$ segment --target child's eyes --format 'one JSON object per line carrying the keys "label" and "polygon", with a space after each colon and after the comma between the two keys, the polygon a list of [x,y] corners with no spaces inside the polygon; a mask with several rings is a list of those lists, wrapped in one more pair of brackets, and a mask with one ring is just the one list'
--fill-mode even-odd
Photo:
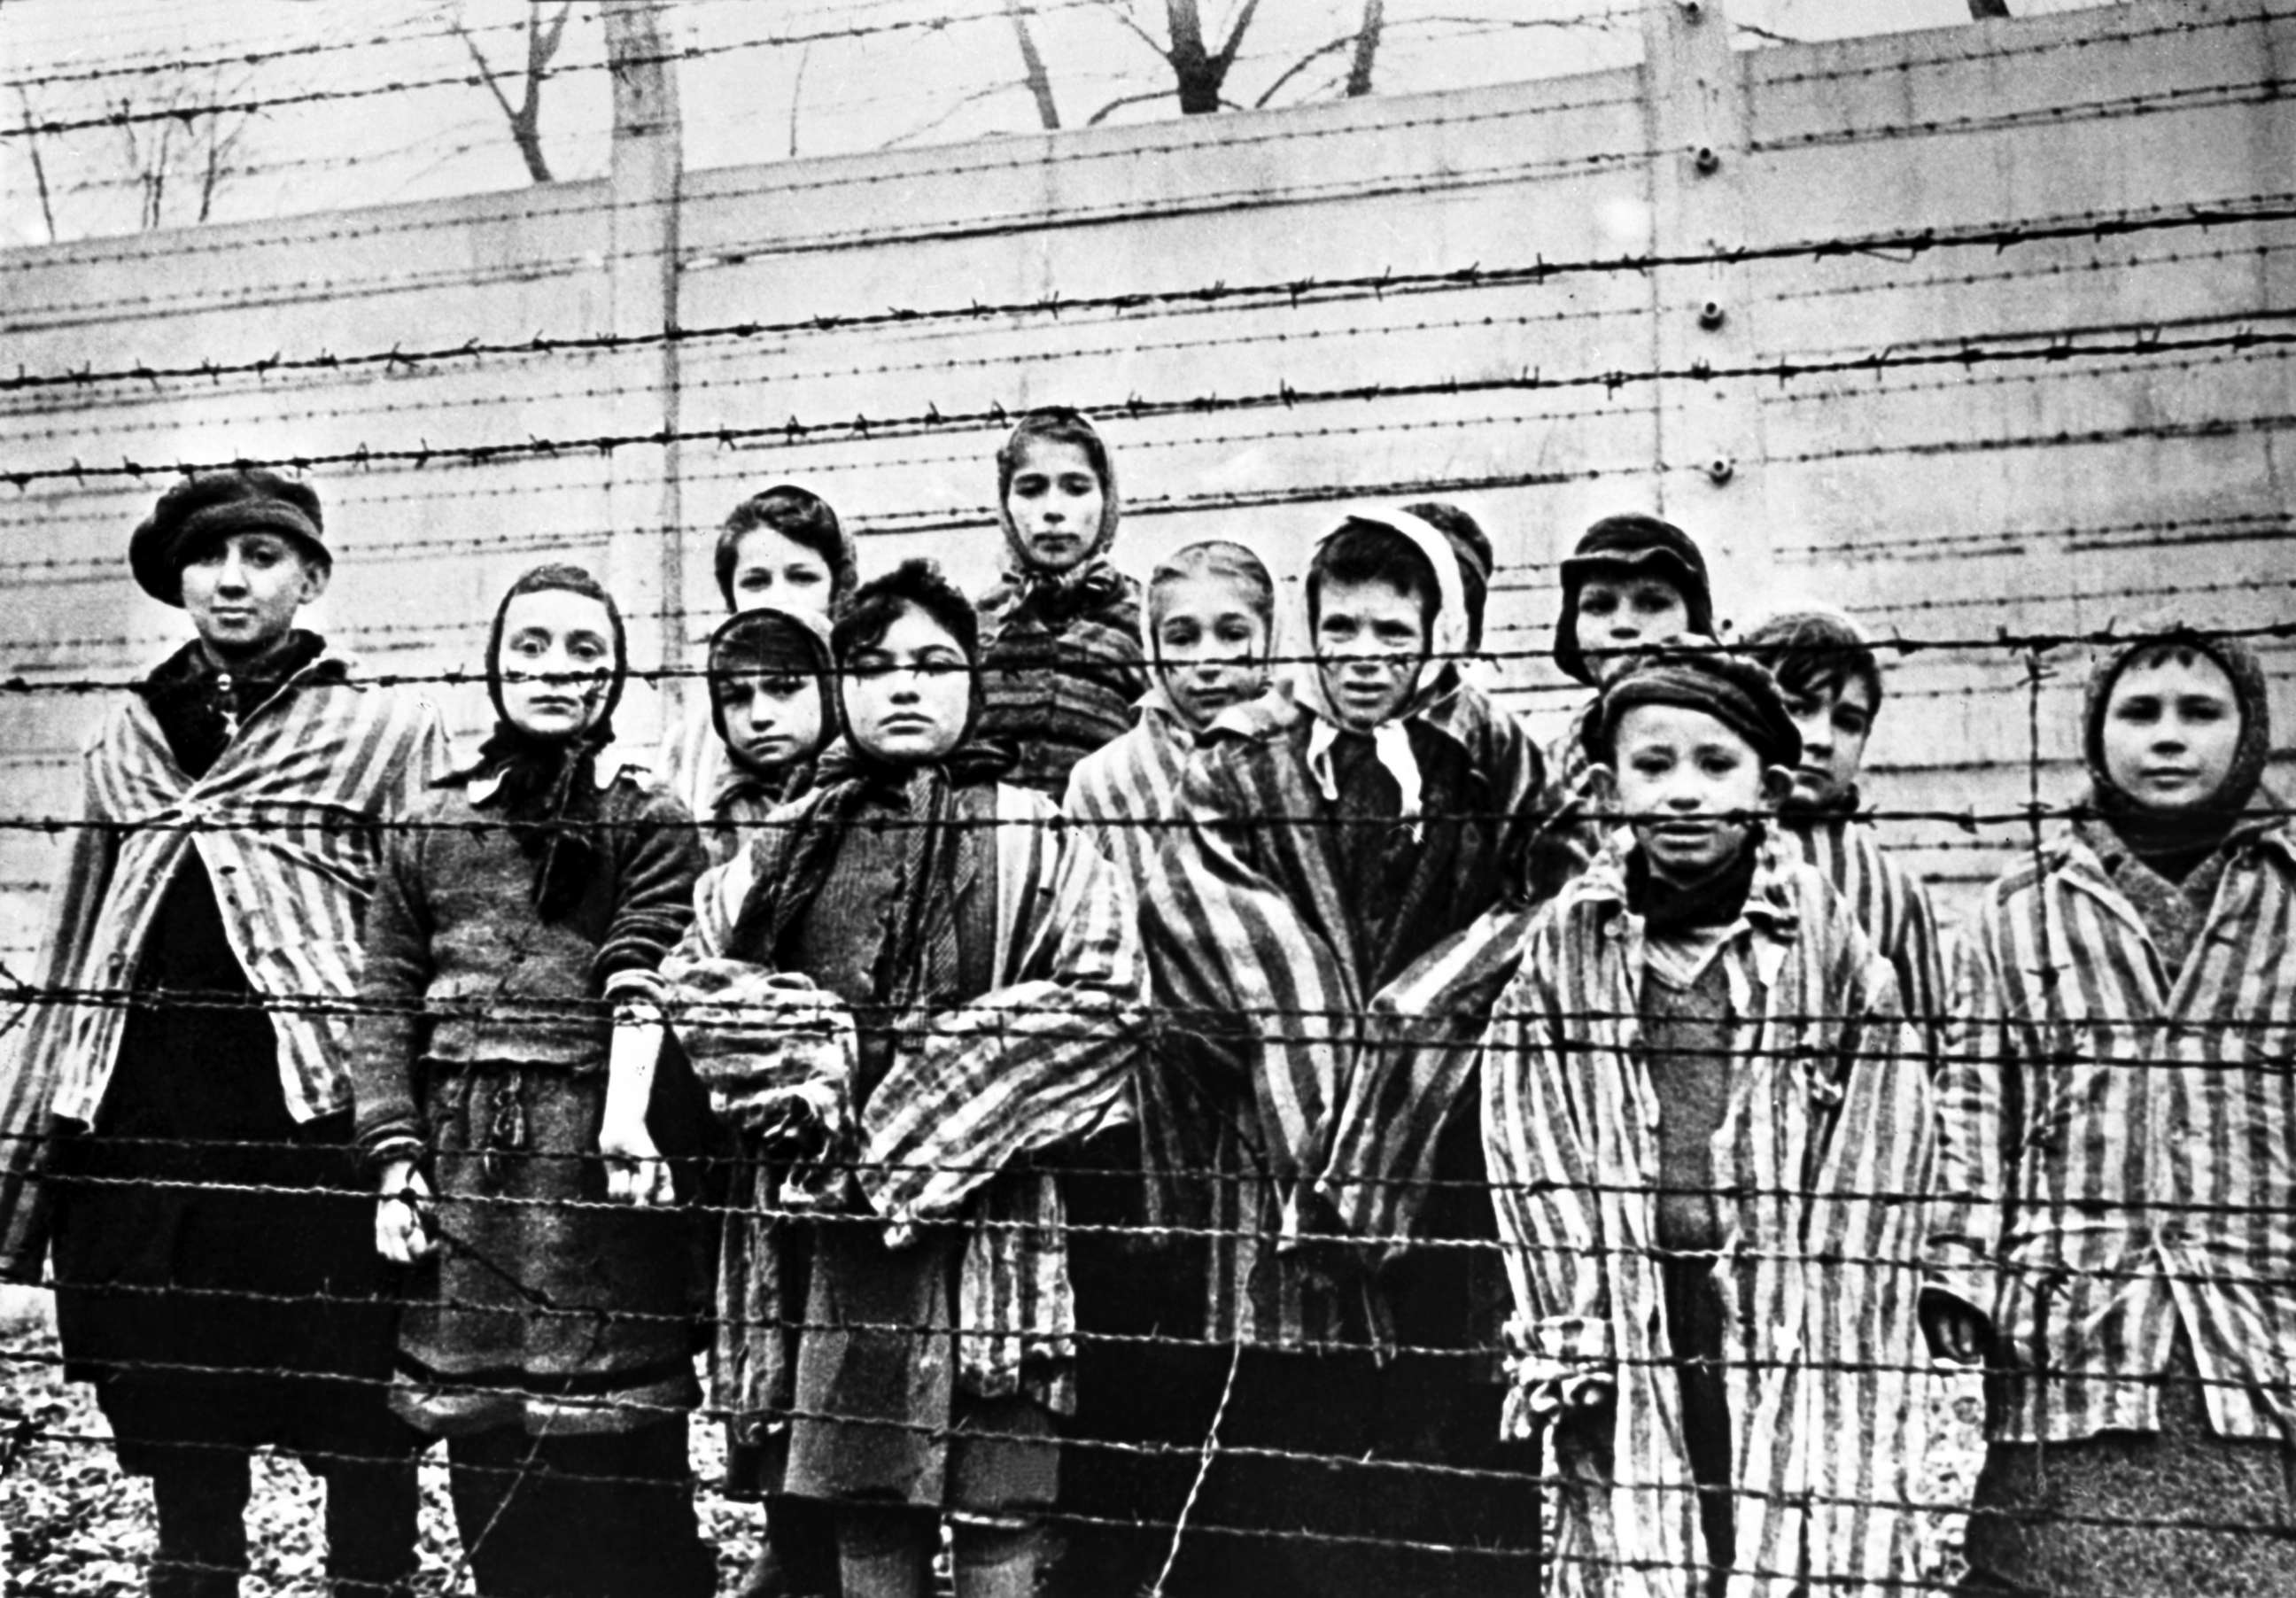
{"label": "child's eyes", "polygon": [[1580,614],[1594,616],[1607,615],[1616,609],[1617,602],[1615,597],[1607,594],[1596,593],[1588,593],[1581,595],[1578,609]]}
{"label": "child's eyes", "polygon": [[1216,635],[1219,642],[1239,645],[1249,643],[1252,639],[1252,631],[1248,625],[1235,624],[1221,627]]}
{"label": "child's eyes", "polygon": [[962,672],[964,668],[963,661],[945,657],[929,657],[919,661],[916,668],[919,673],[928,677],[944,677]]}
{"label": "child's eyes", "polygon": [[1064,493],[1072,496],[1084,496],[1097,491],[1099,486],[1096,479],[1086,474],[1078,473],[1063,476],[1060,485]]}
{"label": "child's eyes", "polygon": [[778,676],[763,678],[758,684],[760,691],[768,697],[782,700],[796,697],[806,685],[806,679],[793,676]]}
{"label": "child's eyes", "polygon": [[2214,700],[2194,700],[2186,701],[2180,708],[2183,719],[2192,722],[2212,723],[2226,719],[2226,708]]}
{"label": "child's eyes", "polygon": [[1863,734],[1870,725],[1866,717],[1854,711],[1838,709],[1831,719],[1835,729],[1849,736],[1856,736]]}
{"label": "child's eyes", "polygon": [[873,654],[865,654],[857,657],[848,664],[848,674],[856,679],[871,680],[882,678],[890,674],[893,668],[893,663],[890,656]]}
{"label": "child's eyes", "polygon": [[1737,760],[1726,756],[1709,756],[1701,762],[1702,770],[1710,776],[1725,776],[1737,770],[1739,764]]}

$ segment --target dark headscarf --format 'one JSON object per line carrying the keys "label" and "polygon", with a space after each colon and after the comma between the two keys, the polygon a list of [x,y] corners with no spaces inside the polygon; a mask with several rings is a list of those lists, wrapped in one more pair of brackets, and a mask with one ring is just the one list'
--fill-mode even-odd
{"label": "dark headscarf", "polygon": [[[2262,666],[2247,644],[2236,637],[2210,635],[2181,624],[2168,623],[2147,632],[2144,636],[2099,654],[2091,671],[2083,711],[2083,757],[2091,785],[2087,803],[2136,856],[2174,878],[2221,843],[2239,823],[2260,787],[2272,749],[2268,690]],[[2133,661],[2163,649],[2187,650],[2217,664],[2228,676],[2243,721],[2232,762],[2221,786],[2202,807],[2169,811],[2147,806],[2113,783],[2103,754],[2105,716],[2113,685]]]}
{"label": "dark headscarf", "polygon": [[1615,729],[1626,711],[1636,706],[1669,705],[1706,712],[1748,742],[1764,766],[1796,767],[1801,758],[1801,737],[1773,676],[1762,666],[1710,647],[1669,647],[1642,657],[1607,685],[1595,709],[1581,725],[1582,743],[1590,761],[1607,766],[1613,761]]}
{"label": "dark headscarf", "polygon": [[706,672],[712,723],[730,761],[758,776],[767,777],[776,774],[757,770],[731,741],[716,685],[721,678],[750,674],[808,677],[814,681],[819,692],[824,741],[840,724],[829,626],[810,611],[768,603],[743,611],[720,625],[709,642]]}
{"label": "dark headscarf", "polygon": [[[618,605],[596,578],[582,567],[554,563],[535,567],[520,577],[505,593],[492,621],[485,659],[488,692],[498,719],[473,764],[440,780],[439,786],[462,786],[493,778],[497,785],[483,802],[515,825],[521,852],[537,865],[530,899],[544,922],[559,919],[574,908],[594,873],[599,849],[594,832],[601,815],[595,761],[598,751],[613,740],[612,719],[628,674],[626,632]],[[612,636],[613,663],[599,716],[578,735],[562,739],[539,738],[513,725],[505,708],[500,654],[508,609],[521,594],[559,589],[597,600],[607,611]]]}

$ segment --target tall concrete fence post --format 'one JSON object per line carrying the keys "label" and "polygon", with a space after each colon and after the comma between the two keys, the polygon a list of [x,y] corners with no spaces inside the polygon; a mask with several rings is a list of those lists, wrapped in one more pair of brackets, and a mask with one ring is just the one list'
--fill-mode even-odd
{"label": "tall concrete fence post", "polygon": [[[1703,375],[1745,368],[1754,358],[1759,315],[1751,267],[1718,259],[1658,266],[1650,274],[1658,463],[1657,487],[1662,512],[1691,531],[1707,550],[1718,588],[1718,614],[1750,619],[1764,612],[1772,586],[1772,541],[1765,498],[1761,402],[1752,381]],[[1660,261],[1722,251],[1748,237],[1749,206],[1759,201],[1749,174],[1751,143],[1744,77],[1721,0],[1648,0],[1644,12],[1644,106],[1648,140],[1652,249]]]}
{"label": "tall concrete fence post", "polygon": [[[603,15],[614,101],[610,184],[609,332],[638,341],[617,351],[608,368],[614,375],[601,431],[624,437],[660,437],[660,443],[616,448],[608,467],[608,581],[626,611],[632,664],[676,669],[685,664],[688,627],[685,610],[681,448],[673,437],[680,426],[680,350],[665,334],[678,325],[679,275],[678,246],[684,145],[675,65],[664,39],[662,0],[604,0]],[[632,694],[623,733],[629,748],[643,748],[656,729],[645,724],[681,705],[688,685],[669,676],[659,695]]]}

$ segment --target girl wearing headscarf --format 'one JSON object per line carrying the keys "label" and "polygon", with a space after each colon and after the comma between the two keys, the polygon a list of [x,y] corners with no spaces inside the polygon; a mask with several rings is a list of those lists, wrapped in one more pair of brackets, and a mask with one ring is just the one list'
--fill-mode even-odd
{"label": "girl wearing headscarf", "polygon": [[[857,581],[857,552],[852,536],[828,502],[802,487],[784,482],[760,491],[734,506],[718,535],[713,555],[715,580],[729,616],[764,607],[820,617],[824,625],[851,596]],[[663,738],[658,768],[660,782],[705,824],[730,817],[735,825],[759,793],[756,774],[733,758],[717,723],[706,673],[698,692],[686,693],[682,713]]]}
{"label": "girl wearing headscarf", "polygon": [[1988,1452],[1966,1538],[1973,1592],[2256,1594],[2296,1591],[2292,1423],[2296,1423],[2296,1103],[2287,1067],[2296,1002],[2296,836],[2261,783],[2272,745],[2265,678],[2255,656],[2237,638],[2168,627],[2101,656],[2089,683],[2081,732],[2090,791],[2074,815],[1992,886],[1959,953],[1941,1087],[1944,1194],[1936,1246],[1954,1297],[1939,1299],[1931,1334],[1942,1353],[1988,1370]]}
{"label": "girl wearing headscarf", "polygon": [[706,673],[711,726],[722,748],[724,766],[701,819],[715,863],[729,860],[778,805],[797,796],[810,780],[815,759],[835,734],[834,675],[827,619],[808,610],[769,602],[738,613],[719,626],[709,641]]}
{"label": "girl wearing headscarf", "polygon": [[389,1260],[415,1266],[401,1328],[394,1407],[420,1430],[447,1439],[454,1502],[465,1553],[482,1594],[696,1595],[712,1590],[715,1565],[695,1527],[685,1420],[699,1394],[693,1375],[700,1233],[666,1160],[697,1151],[703,1107],[687,1076],[657,1061],[664,1037],[656,969],[688,924],[702,848],[685,807],[626,769],[601,765],[627,668],[621,619],[609,594],[581,568],[545,564],[518,578],[496,613],[488,649],[488,683],[498,720],[474,765],[446,779],[392,836],[368,919],[361,1012],[352,1040],[358,1140],[381,1176],[376,1246]]}
{"label": "girl wearing headscarf", "polygon": [[998,512],[1009,557],[1004,576],[980,602],[980,618],[983,637],[981,734],[1007,747],[1014,759],[1009,780],[1059,801],[1077,760],[1119,737],[1134,725],[1136,705],[1151,685],[1141,639],[1141,585],[1109,562],[1121,508],[1109,450],[1088,418],[1065,406],[1048,406],[1027,412],[997,453]]}
{"label": "girl wearing headscarf", "polygon": [[[1226,1350],[1202,1343],[1205,1241],[1222,1189],[1213,1172],[1243,1170],[1237,1129],[1194,1092],[1194,1067],[1177,1042],[1144,1054],[1136,1086],[1137,1121],[1080,1152],[1070,1170],[1070,1222],[1101,1230],[1078,1233],[1070,1249],[1079,1307],[1079,1408],[1068,1432],[1061,1506],[1067,1518],[1055,1589],[1082,1598],[1140,1590],[1152,1579],[1195,1473],[1194,1454],[1216,1412]],[[1080,760],[1071,773],[1064,810],[1133,882],[1166,867],[1178,832],[1180,783],[1201,737],[1219,715],[1258,698],[1269,684],[1275,631],[1275,586],[1261,560],[1241,544],[1215,540],[1189,545],[1158,565],[1149,580],[1144,641],[1156,676],[1133,730]]]}
{"label": "girl wearing headscarf", "polygon": [[801,1307],[760,1273],[745,1303],[722,1307],[750,1332],[750,1377],[731,1398],[766,1428],[788,1421],[784,1492],[832,1506],[846,1598],[921,1598],[929,1589],[943,1515],[955,1521],[956,1589],[963,1598],[1025,1598],[1033,1591],[1059,1472],[1054,1418],[1073,1409],[1075,1306],[1067,1272],[1060,1181],[1033,1156],[1087,1135],[1125,1112],[1140,958],[1129,903],[1107,861],[1039,796],[1001,781],[1006,757],[975,736],[978,643],[974,611],[929,561],[909,561],[860,590],[834,630],[845,740],[822,758],[815,786],[698,890],[696,922],[673,969],[683,1008],[678,1028],[722,1117],[793,1151],[810,1169],[734,1224],[779,1223],[795,1201],[812,1215],[812,1270]]}

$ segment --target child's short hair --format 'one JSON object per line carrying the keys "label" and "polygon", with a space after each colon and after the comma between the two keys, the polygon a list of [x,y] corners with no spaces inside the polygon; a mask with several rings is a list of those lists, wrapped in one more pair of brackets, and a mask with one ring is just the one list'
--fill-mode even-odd
{"label": "child's short hair", "polygon": [[715,552],[716,580],[729,611],[737,606],[733,586],[742,537],[751,531],[767,528],[819,556],[830,572],[832,611],[853,594],[857,575],[854,550],[834,510],[816,494],[793,485],[783,484],[767,488],[742,502],[728,517],[720,532]]}
{"label": "child's short hair", "polygon": [[1029,444],[1039,440],[1073,445],[1084,452],[1100,481],[1104,497],[1112,499],[1116,488],[1110,452],[1087,415],[1070,406],[1049,406],[1034,408],[1022,415],[996,453],[998,504],[1003,504]]}
{"label": "child's short hair", "polygon": [[1496,567],[1492,541],[1472,515],[1447,502],[1422,502],[1403,506],[1402,510],[1435,528],[1453,547],[1460,573],[1466,614],[1467,650],[1472,652],[1480,650],[1488,586]]}
{"label": "child's short hair", "polygon": [[1401,532],[1380,523],[1350,518],[1317,546],[1308,570],[1305,586],[1309,627],[1319,626],[1321,589],[1327,581],[1350,584],[1383,583],[1413,596],[1420,602],[1423,621],[1432,627],[1442,591],[1436,573],[1419,546]]}
{"label": "child's short hair", "polygon": [[832,644],[838,662],[844,667],[855,651],[877,646],[906,609],[914,607],[926,613],[956,640],[969,663],[979,664],[979,623],[974,606],[944,575],[937,561],[913,557],[857,588],[832,627]]}
{"label": "child's short hair", "polygon": [[1159,563],[1152,573],[1147,588],[1147,627],[1152,653],[1154,631],[1164,611],[1160,598],[1174,584],[1191,579],[1214,579],[1232,584],[1243,592],[1249,609],[1273,630],[1276,591],[1271,576],[1261,559],[1247,546],[1230,541],[1214,539],[1190,544]]}
{"label": "child's short hair", "polygon": [[1875,650],[1863,629],[1846,613],[1811,607],[1781,612],[1760,624],[1744,640],[1747,654],[1770,670],[1787,696],[1805,700],[1839,692],[1852,681],[1866,685],[1874,710],[1880,709],[1883,692],[1882,674]]}

